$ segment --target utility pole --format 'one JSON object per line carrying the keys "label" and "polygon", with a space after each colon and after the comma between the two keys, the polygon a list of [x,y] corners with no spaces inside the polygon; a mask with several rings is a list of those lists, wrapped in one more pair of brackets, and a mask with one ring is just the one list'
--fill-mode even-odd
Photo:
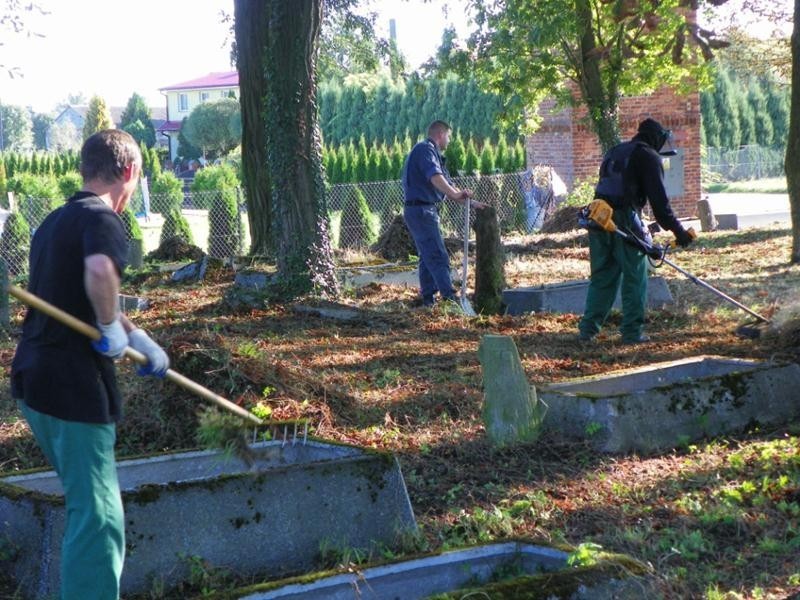
{"label": "utility pole", "polygon": [[4,139],[3,120],[3,115],[4,113],[2,103],[0,99],[0,151],[4,151],[5,147]]}

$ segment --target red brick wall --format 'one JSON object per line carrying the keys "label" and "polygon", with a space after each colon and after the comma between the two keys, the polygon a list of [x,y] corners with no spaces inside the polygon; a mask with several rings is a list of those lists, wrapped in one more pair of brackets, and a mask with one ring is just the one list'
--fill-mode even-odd
{"label": "red brick wall", "polygon": [[[673,209],[679,217],[688,217],[693,215],[701,193],[700,178],[700,118],[699,93],[695,92],[687,96],[678,96],[670,89],[664,88],[650,96],[623,98],[620,104],[620,120],[622,139],[629,139],[635,134],[639,122],[648,117],[654,118],[674,133],[673,145],[684,151],[684,195],[670,199]],[[586,110],[582,107],[553,112],[553,101],[546,101],[539,109],[544,119],[540,128],[526,140],[528,166],[543,164],[551,165],[564,181],[569,189],[579,180],[596,179],[602,155],[596,136],[585,122]]]}

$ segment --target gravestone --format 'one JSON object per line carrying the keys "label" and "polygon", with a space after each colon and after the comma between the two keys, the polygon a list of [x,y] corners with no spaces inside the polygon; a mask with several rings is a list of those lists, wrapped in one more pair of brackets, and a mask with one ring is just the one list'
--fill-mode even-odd
{"label": "gravestone", "polygon": [[686,359],[596,375],[540,386],[540,396],[549,408],[543,427],[565,438],[587,440],[599,452],[654,452],[672,449],[704,437],[738,433],[758,425],[772,427],[796,420],[800,414],[800,398],[795,392],[800,386],[800,365],[712,356],[699,356]]}
{"label": "gravestone", "polygon": [[704,198],[697,202],[697,211],[701,224],[701,230],[704,232],[714,231],[717,227],[717,222],[708,199]]}
{"label": "gravestone", "polygon": [[738,216],[739,215],[731,213],[733,214],[722,214],[716,215],[717,225],[717,230],[731,230],[735,231],[739,229]]}
{"label": "gravestone", "polygon": [[[553,284],[547,284],[542,286],[507,289],[503,291],[503,300],[507,307],[507,315],[520,315],[532,312],[545,312],[583,314],[585,307],[585,303],[589,280],[576,280]],[[673,298],[665,280],[661,277],[649,277],[648,282],[646,306],[651,309],[660,309],[669,304],[673,304]],[[618,293],[613,306],[617,310],[621,309],[621,299]]]}
{"label": "gravestone", "polygon": [[536,390],[528,381],[523,369],[517,349],[511,337],[495,335],[487,335],[482,338],[478,354],[482,365],[484,395],[483,418],[487,434],[494,445],[503,446],[519,442],[531,442],[538,438],[545,408],[537,399]]}
{"label": "gravestone", "polygon": [[[496,211],[494,207],[489,206],[476,212],[474,226],[476,233],[475,287],[474,301],[476,310],[483,314],[502,314],[505,308],[502,299],[502,292],[506,285],[505,272],[505,259]],[[467,282],[462,282],[462,286],[467,286]]]}

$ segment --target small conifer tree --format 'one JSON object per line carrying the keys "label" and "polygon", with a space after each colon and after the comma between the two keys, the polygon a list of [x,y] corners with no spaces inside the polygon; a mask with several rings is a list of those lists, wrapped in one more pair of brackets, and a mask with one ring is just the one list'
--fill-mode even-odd
{"label": "small conifer tree", "polygon": [[374,230],[372,213],[361,190],[357,185],[351,186],[345,199],[340,226],[339,246],[343,248],[364,248],[375,242],[377,235]]}
{"label": "small conifer tree", "polygon": [[30,226],[20,212],[14,210],[6,219],[0,239],[0,259],[6,263],[9,275],[13,277],[23,273],[27,272],[28,261],[27,259],[31,238]]}
{"label": "small conifer tree", "polygon": [[188,244],[194,244],[193,236],[188,222],[179,209],[172,207],[164,216],[164,221],[161,232],[160,239],[160,245],[172,237],[179,237]]}

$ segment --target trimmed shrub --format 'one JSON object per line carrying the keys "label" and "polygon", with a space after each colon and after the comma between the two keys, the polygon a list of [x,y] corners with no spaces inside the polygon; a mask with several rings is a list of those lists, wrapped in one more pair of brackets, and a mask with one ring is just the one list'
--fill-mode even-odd
{"label": "trimmed shrub", "polygon": [[194,207],[201,209],[210,209],[217,197],[213,192],[223,190],[234,189],[240,187],[240,181],[234,168],[227,164],[223,164],[206,167],[201,169],[196,172],[191,188],[193,196],[192,200]]}
{"label": "trimmed shrub", "polygon": [[13,212],[6,219],[0,241],[0,258],[7,264],[9,276],[13,277],[26,272],[28,265],[28,254],[31,238],[31,230],[26,220],[20,212]]}
{"label": "trimmed shrub", "polygon": [[56,178],[49,175],[35,175],[25,172],[14,176],[9,180],[8,189],[21,196],[36,198],[40,198],[55,199],[60,197],[60,192]]}
{"label": "trimmed shrub", "polygon": [[242,238],[240,231],[241,220],[238,211],[236,189],[231,187],[226,189],[220,189],[212,193],[211,206],[209,210],[209,235],[208,252],[209,256],[217,258],[229,258],[241,254]]}
{"label": "trimmed shrub", "polygon": [[169,239],[173,237],[178,237],[188,244],[194,245],[193,235],[188,222],[179,209],[172,208],[164,216],[164,222],[161,230],[160,239],[160,245],[165,243]]}
{"label": "trimmed shrub", "polygon": [[374,219],[363,193],[357,185],[353,185],[349,190],[344,205],[340,229],[340,248],[364,248],[370,246],[376,241],[377,237],[373,221]]}
{"label": "trimmed shrub", "polygon": [[134,214],[129,205],[120,215],[120,219],[122,220],[128,240],[139,240],[143,239],[143,234]]}
{"label": "trimmed shrub", "polygon": [[486,143],[483,148],[480,155],[480,159],[479,170],[482,175],[489,175],[495,173],[495,155],[490,145]]}
{"label": "trimmed shrub", "polygon": [[80,174],[76,172],[69,172],[58,177],[57,184],[62,197],[65,199],[69,198],[81,189],[82,185],[82,178]]}
{"label": "trimmed shrub", "polygon": [[162,172],[154,177],[150,186],[151,198],[151,211],[164,214],[175,208],[179,210],[184,198],[183,191],[183,181],[170,172]]}

